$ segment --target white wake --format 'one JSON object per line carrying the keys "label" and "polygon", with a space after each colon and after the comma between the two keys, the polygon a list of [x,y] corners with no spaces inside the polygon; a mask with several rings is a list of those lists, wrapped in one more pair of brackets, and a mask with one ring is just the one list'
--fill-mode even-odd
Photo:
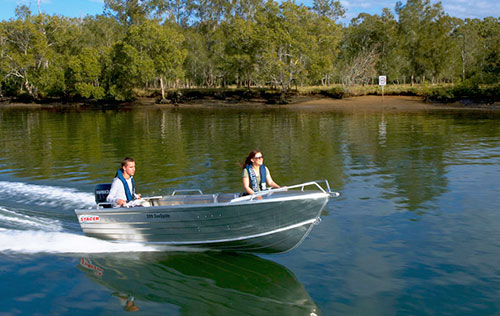
{"label": "white wake", "polygon": [[14,230],[0,229],[0,252],[33,254],[36,253],[62,253],[73,254],[96,253],[140,252],[152,252],[162,250],[157,247],[134,243],[115,243],[66,232],[54,232],[27,230]]}
{"label": "white wake", "polygon": [[29,203],[33,203],[44,206],[60,206],[84,208],[95,205],[94,196],[92,193],[83,192],[70,188],[58,187],[54,186],[30,184],[21,182],[16,182],[0,181],[0,196],[4,199],[9,199],[16,202],[25,204]]}
{"label": "white wake", "polygon": [[24,229],[32,229],[48,231],[61,231],[62,227],[61,222],[58,220],[46,218],[42,218],[42,217],[24,214],[20,212],[13,211],[0,206],[0,222],[3,226],[20,227]]}

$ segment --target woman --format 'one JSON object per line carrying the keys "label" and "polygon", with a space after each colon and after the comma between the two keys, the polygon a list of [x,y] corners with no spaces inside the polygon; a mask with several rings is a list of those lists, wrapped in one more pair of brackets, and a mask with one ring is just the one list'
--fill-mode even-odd
{"label": "woman", "polygon": [[272,178],[269,170],[263,163],[263,156],[261,152],[256,149],[250,152],[245,161],[243,168],[243,185],[245,190],[244,195],[250,195],[262,190],[266,190],[267,186],[274,188],[279,188],[280,186],[274,182]]}

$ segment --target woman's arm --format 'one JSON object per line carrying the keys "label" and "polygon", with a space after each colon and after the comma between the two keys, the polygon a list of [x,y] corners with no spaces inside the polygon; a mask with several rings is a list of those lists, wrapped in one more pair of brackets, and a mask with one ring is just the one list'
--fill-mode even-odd
{"label": "woman's arm", "polygon": [[269,168],[268,170],[266,166],[267,171],[266,169],[266,180],[268,185],[273,188],[280,188],[280,187],[277,183],[276,184],[273,180],[269,171]]}
{"label": "woman's arm", "polygon": [[250,184],[249,177],[243,177],[243,185],[245,192],[251,195],[255,193],[254,192],[250,187]]}

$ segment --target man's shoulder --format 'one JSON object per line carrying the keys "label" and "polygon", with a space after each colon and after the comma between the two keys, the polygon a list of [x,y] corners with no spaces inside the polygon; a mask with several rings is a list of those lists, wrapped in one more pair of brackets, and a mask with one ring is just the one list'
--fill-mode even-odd
{"label": "man's shoulder", "polygon": [[121,183],[121,180],[119,178],[115,177],[112,182],[112,186],[116,185]]}

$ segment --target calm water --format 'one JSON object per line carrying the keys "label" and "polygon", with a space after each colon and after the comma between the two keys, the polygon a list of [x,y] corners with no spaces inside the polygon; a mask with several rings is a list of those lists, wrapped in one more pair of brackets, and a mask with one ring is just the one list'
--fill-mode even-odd
{"label": "calm water", "polygon": [[[500,309],[500,115],[486,112],[348,113],[307,110],[163,109],[131,109],[118,112],[112,110],[0,109],[0,315],[115,315],[138,309],[139,314],[188,315],[499,315]],[[285,254],[262,256],[204,252],[165,251],[133,244],[118,245],[82,236],[73,208],[92,206],[94,184],[111,181],[121,159],[126,156],[134,156],[138,169],[136,175],[137,190],[144,195],[156,195],[178,189],[199,188],[207,193],[240,191],[241,170],[237,165],[253,147],[261,148],[275,181],[285,186],[325,177],[342,196],[328,204],[321,222],[299,248]]]}

